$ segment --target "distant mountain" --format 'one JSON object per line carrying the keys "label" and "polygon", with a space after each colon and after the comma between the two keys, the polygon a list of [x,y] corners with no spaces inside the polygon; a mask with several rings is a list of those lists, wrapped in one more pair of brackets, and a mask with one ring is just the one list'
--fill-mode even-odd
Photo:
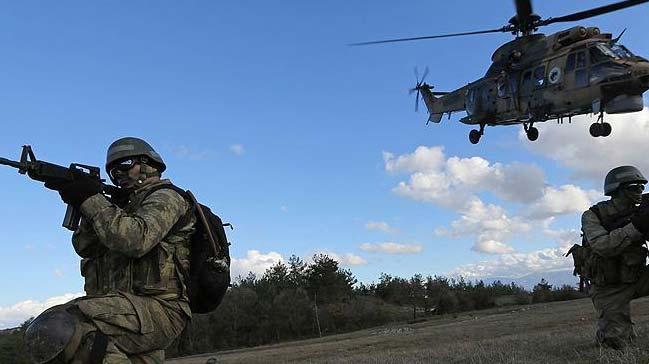
{"label": "distant mountain", "polygon": [[13,334],[19,330],[19,328],[10,328],[8,329],[0,329],[0,336],[5,335]]}
{"label": "distant mountain", "polygon": [[517,278],[507,277],[489,277],[481,279],[486,283],[491,283],[499,280],[503,283],[508,284],[511,282],[524,288],[530,290],[544,278],[547,282],[553,286],[553,288],[560,287],[565,284],[577,287],[579,282],[579,278],[572,275],[572,269],[568,270],[562,270],[533,273]]}

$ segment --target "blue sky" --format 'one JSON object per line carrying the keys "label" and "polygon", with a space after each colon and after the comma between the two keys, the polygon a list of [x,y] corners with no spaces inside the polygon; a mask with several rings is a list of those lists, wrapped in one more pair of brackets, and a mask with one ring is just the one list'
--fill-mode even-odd
{"label": "blue sky", "polygon": [[[18,158],[21,144],[32,144],[38,158],[65,165],[76,162],[103,166],[107,145],[121,136],[140,136],[155,146],[169,166],[166,175],[178,185],[189,189],[237,228],[230,235],[236,271],[261,270],[272,262],[294,254],[305,257],[324,251],[336,255],[363,281],[375,281],[381,272],[397,275],[459,273],[476,276],[568,267],[556,258],[579,223],[579,210],[597,198],[604,171],[618,163],[636,162],[633,146],[642,149],[649,125],[647,111],[615,118],[613,136],[595,141],[587,135],[588,117],[569,125],[540,124],[541,137],[533,146],[521,136],[519,127],[490,128],[478,146],[467,143],[468,126],[457,123],[458,115],[426,128],[424,112],[414,113],[414,98],[406,91],[414,85],[413,67],[431,68],[427,81],[440,90],[452,90],[485,74],[492,52],[512,35],[500,34],[367,47],[348,47],[351,42],[502,27],[515,11],[511,1],[414,2],[216,2],[128,1],[102,2],[61,1],[57,2],[4,2],[0,20],[0,85],[0,156]],[[0,278],[0,328],[53,298],[83,290],[68,231],[59,227],[65,210],[56,193],[6,167],[0,169],[3,261]],[[581,22],[616,34],[628,27],[622,41],[635,53],[649,57],[645,26],[649,6],[639,7]],[[464,204],[453,204],[410,179],[416,175],[453,182],[445,194],[465,196]],[[536,1],[534,10],[547,18],[583,9],[584,1]],[[544,28],[547,35],[574,24]],[[608,1],[588,1],[589,6],[603,5]],[[522,181],[502,188],[504,181]],[[556,219],[546,215],[554,208]],[[639,167],[649,166],[638,157]]]}

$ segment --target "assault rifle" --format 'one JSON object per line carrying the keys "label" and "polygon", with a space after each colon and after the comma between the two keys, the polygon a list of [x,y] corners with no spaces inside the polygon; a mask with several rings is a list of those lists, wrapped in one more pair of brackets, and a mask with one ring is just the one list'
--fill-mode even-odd
{"label": "assault rifle", "polygon": [[[30,145],[23,145],[22,152],[19,162],[0,157],[0,165],[5,165],[17,168],[20,174],[27,174],[31,179],[42,182],[60,182],[71,181],[82,178],[90,178],[99,181],[102,185],[102,192],[106,195],[110,196],[114,199],[121,195],[118,188],[102,183],[106,180],[101,179],[99,167],[73,163],[68,167],[66,167],[51,163],[37,160]],[[62,226],[72,231],[77,230],[81,216],[80,211],[68,204]]]}

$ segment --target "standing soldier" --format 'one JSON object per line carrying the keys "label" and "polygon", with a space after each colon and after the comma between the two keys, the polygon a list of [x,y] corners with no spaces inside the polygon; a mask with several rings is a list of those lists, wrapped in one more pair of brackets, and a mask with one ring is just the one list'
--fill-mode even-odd
{"label": "standing soldier", "polygon": [[108,149],[106,170],[112,182],[128,197],[127,201],[108,200],[101,192],[100,182],[89,179],[78,179],[72,182],[50,182],[45,186],[59,190],[63,201],[80,209],[83,217],[79,229],[73,234],[72,241],[75,250],[81,257],[81,273],[85,280],[85,296],[49,309],[37,317],[27,329],[25,337],[31,358],[35,363],[104,363],[163,363],[164,350],[183,330],[191,316],[184,279],[189,260],[190,238],[195,229],[195,218],[191,203],[171,188],[160,188],[161,185],[171,185],[171,181],[160,178],[166,167],[162,159],[149,144],[140,139],[128,137],[113,142]]}
{"label": "standing soldier", "polygon": [[582,214],[582,230],[586,244],[591,248],[587,274],[592,284],[590,294],[598,316],[596,337],[598,344],[616,349],[622,349],[635,337],[630,314],[630,301],[635,298],[649,295],[649,271],[646,266],[647,249],[644,245],[649,234],[649,208],[638,208],[643,200],[643,191],[647,180],[637,168],[630,166],[623,166],[612,169],[606,176],[604,187],[605,195],[612,198],[607,201],[600,202]]}

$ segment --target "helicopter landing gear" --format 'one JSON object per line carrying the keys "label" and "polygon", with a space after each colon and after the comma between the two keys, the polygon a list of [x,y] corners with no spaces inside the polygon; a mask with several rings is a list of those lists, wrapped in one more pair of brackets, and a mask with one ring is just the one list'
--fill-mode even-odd
{"label": "helicopter landing gear", "polygon": [[592,137],[606,137],[610,135],[612,131],[612,126],[608,123],[603,121],[603,111],[598,117],[597,122],[590,125],[589,131]]}
{"label": "helicopter landing gear", "polygon": [[477,144],[484,133],[484,124],[481,124],[480,126],[480,130],[478,130],[474,129],[469,132],[469,139],[472,144]]}
{"label": "helicopter landing gear", "polygon": [[533,126],[533,122],[530,122],[529,126],[528,127],[527,123],[522,124],[524,125],[524,130],[527,136],[528,140],[532,141],[536,141],[537,140],[539,136],[539,132],[537,128]]}

